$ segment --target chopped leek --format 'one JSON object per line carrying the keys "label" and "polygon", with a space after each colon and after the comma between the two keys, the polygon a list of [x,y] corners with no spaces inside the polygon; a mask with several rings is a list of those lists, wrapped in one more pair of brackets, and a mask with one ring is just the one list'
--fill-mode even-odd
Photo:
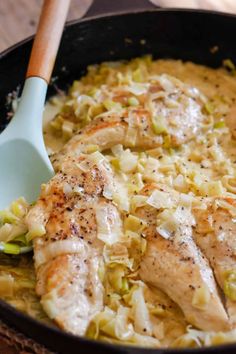
{"label": "chopped leek", "polygon": [[14,243],[8,243],[0,242],[0,252],[3,252],[7,254],[11,254],[15,255],[27,253],[31,251],[32,251],[32,246],[19,246],[18,244]]}
{"label": "chopped leek", "polygon": [[166,124],[164,117],[159,115],[160,116],[157,116],[153,117],[152,122],[152,126],[154,133],[158,135],[161,134],[167,133],[167,129]]}
{"label": "chopped leek", "polygon": [[146,203],[151,206],[157,209],[161,209],[170,208],[174,206],[175,205],[175,201],[174,200],[170,194],[166,192],[158,190],[154,190],[150,197],[147,199]]}
{"label": "chopped leek", "polygon": [[211,182],[204,182],[198,187],[200,192],[202,196],[220,196],[224,194],[224,188],[221,181],[213,181]]}
{"label": "chopped leek", "polygon": [[15,215],[20,218],[21,218],[25,216],[27,212],[28,206],[24,198],[23,199],[22,197],[17,200],[13,201],[10,206],[10,209],[13,213]]}
{"label": "chopped leek", "polygon": [[136,69],[133,73],[133,77],[134,81],[138,82],[142,82],[144,78],[143,79],[143,75],[140,68]]}
{"label": "chopped leek", "polygon": [[214,106],[210,103],[212,102],[207,102],[206,104],[205,102],[204,108],[207,114],[213,114],[214,110]]}
{"label": "chopped leek", "polygon": [[163,143],[163,147],[167,149],[169,149],[171,146],[171,136],[170,135],[166,135],[165,137],[164,135]]}
{"label": "chopped leek", "polygon": [[120,169],[124,172],[132,172],[137,166],[138,158],[139,157],[135,155],[128,149],[122,153],[120,157],[119,162]]}
{"label": "chopped leek", "polygon": [[210,300],[210,293],[209,289],[205,286],[202,286],[202,287],[195,289],[192,301],[192,305],[196,308],[201,309],[205,309],[208,304]]}
{"label": "chopped leek", "polygon": [[226,296],[230,299],[234,301],[236,301],[236,270],[230,270],[226,272],[225,271],[224,278],[224,292]]}
{"label": "chopped leek", "polygon": [[122,265],[118,264],[113,266],[108,269],[108,278],[110,283],[116,292],[125,294],[129,289],[129,285],[128,280],[125,276],[125,269]]}
{"label": "chopped leek", "polygon": [[131,97],[129,98],[128,99],[128,104],[131,106],[138,106],[139,104],[139,102],[137,98],[135,97]]}
{"label": "chopped leek", "polygon": [[44,226],[45,225],[36,225],[34,228],[30,229],[26,235],[26,239],[28,242],[37,237],[40,237],[46,234],[46,230]]}
{"label": "chopped leek", "polygon": [[122,105],[120,103],[109,100],[107,100],[103,102],[104,107],[109,111],[120,111],[122,109]]}
{"label": "chopped leek", "polygon": [[64,139],[68,140],[72,137],[74,129],[75,129],[75,125],[74,123],[67,120],[64,120],[63,124],[62,125],[62,134]]}
{"label": "chopped leek", "polygon": [[137,217],[133,215],[127,215],[129,216],[125,218],[124,222],[124,226],[125,230],[130,230],[134,232],[142,232],[147,226],[147,222],[144,220]]}
{"label": "chopped leek", "polygon": [[215,123],[214,123],[213,127],[216,129],[220,129],[225,127],[225,125],[226,125],[224,121],[219,121]]}

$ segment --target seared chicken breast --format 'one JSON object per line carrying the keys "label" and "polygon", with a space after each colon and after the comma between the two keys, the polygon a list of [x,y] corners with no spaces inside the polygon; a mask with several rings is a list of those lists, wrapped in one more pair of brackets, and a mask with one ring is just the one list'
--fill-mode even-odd
{"label": "seared chicken breast", "polygon": [[[98,146],[100,150],[106,150],[117,144],[121,144],[125,147],[138,147],[144,149],[149,149],[168,144],[171,147],[177,147],[193,138],[200,131],[202,122],[208,118],[201,112],[204,104],[200,97],[198,90],[192,88],[173,78],[169,79],[164,75],[158,77],[159,83],[154,85],[148,85],[148,91],[140,99],[140,104],[136,107],[128,107],[118,111],[112,111],[103,113],[95,118],[83,129],[76,134],[65,146],[60,152],[52,157],[52,161],[56,170],[58,170],[61,162],[65,156],[72,155],[77,155],[86,150],[87,145],[93,144]],[[168,133],[169,140],[166,143],[166,136],[160,133]],[[146,100],[145,104],[141,103]],[[150,95],[152,99],[150,102]]]}
{"label": "seared chicken breast", "polygon": [[227,204],[233,208],[236,208],[236,201],[230,198],[225,198],[221,197],[214,200],[213,202],[209,202],[206,210],[195,210],[195,215],[197,223],[194,232],[194,238],[196,242],[208,259],[214,271],[215,276],[226,297],[226,307],[231,320],[235,327],[236,323],[236,292],[235,288],[236,270],[236,240],[235,236],[236,232],[236,228],[235,217],[230,212],[230,208],[226,208]]}
{"label": "seared chicken breast", "polygon": [[[193,216],[189,210],[182,206],[179,211],[179,220],[177,230],[167,239],[160,235],[156,229],[157,211],[149,206],[138,210],[138,215],[147,222],[149,226],[144,232],[146,235],[148,244],[146,253],[143,258],[141,264],[140,276],[143,281],[159,288],[169,295],[169,297],[179,305],[188,321],[199,328],[208,331],[214,331],[225,330],[229,327],[228,318],[219,295],[213,273],[207,259],[193,241],[193,227],[195,223]],[[143,194],[148,195],[150,191],[158,187],[154,185],[144,187]],[[171,196],[177,199],[176,192],[169,190]],[[201,303],[200,296],[206,296],[206,302]],[[168,189],[164,186],[160,189],[168,193]]]}
{"label": "seared chicken breast", "polygon": [[[45,225],[46,235],[34,239],[34,255],[37,278],[37,291],[44,309],[50,318],[54,319],[60,327],[75,334],[81,335],[85,333],[88,325],[92,317],[103,309],[103,287],[98,275],[99,266],[102,259],[103,242],[98,238],[99,228],[103,224],[108,227],[109,232],[119,236],[121,232],[121,223],[119,214],[115,206],[103,196],[108,188],[112,187],[113,179],[112,172],[105,160],[97,164],[84,154],[76,159],[69,158],[65,160],[61,169],[57,174],[43,189],[40,198],[27,216],[27,221],[30,230],[34,230],[39,225]],[[101,213],[103,219],[97,219]]]}

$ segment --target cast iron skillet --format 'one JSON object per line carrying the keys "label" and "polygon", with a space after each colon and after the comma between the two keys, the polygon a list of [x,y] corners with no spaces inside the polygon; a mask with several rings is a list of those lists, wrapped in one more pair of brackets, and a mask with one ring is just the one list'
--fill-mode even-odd
{"label": "cast iron skillet", "polygon": [[[75,78],[79,78],[85,71],[87,65],[109,60],[128,59],[150,53],[156,58],[171,58],[187,60],[213,67],[217,67],[221,65],[223,59],[228,58],[236,62],[236,47],[234,37],[236,30],[236,16],[229,15],[207,11],[175,10],[157,9],[146,0],[97,0],[87,14],[90,18],[68,24],[64,32],[62,42],[54,72],[54,83],[49,90],[49,95],[53,94],[57,88],[65,89]],[[17,311],[3,302],[0,302],[0,317],[9,324],[54,351],[67,354],[80,353],[113,354],[157,354],[168,353],[172,354],[183,353],[209,353],[230,354],[236,353],[236,345],[226,345],[212,348],[177,350],[159,350],[107,344],[70,335],[57,329],[48,327]],[[0,123],[2,128],[7,124],[7,113],[10,108],[6,101],[7,94],[20,87],[23,82],[30,50],[32,43],[32,39],[28,39],[0,54]],[[101,16],[102,9],[108,12],[111,3],[114,11],[114,6],[120,8],[121,12],[117,14],[112,13],[105,16]],[[219,50],[213,53],[210,49],[217,45]],[[95,12],[100,15],[93,16]]]}

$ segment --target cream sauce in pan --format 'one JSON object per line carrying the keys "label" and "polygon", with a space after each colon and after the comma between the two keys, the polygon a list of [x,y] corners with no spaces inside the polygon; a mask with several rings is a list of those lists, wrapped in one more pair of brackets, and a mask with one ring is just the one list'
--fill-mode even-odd
{"label": "cream sauce in pan", "polygon": [[[55,97],[48,102],[45,110],[44,131],[45,143],[57,169],[64,162],[66,174],[74,173],[65,161],[73,161],[74,151],[80,151],[92,170],[104,156],[114,175],[114,185],[118,187],[112,198],[120,214],[126,237],[112,243],[99,244],[98,268],[99,286],[103,286],[103,306],[91,314],[90,309],[89,321],[80,326],[79,332],[76,328],[76,321],[70,313],[77,311],[70,303],[70,291],[65,296],[63,306],[67,306],[66,316],[57,312],[61,305],[55,298],[55,290],[63,291],[54,283],[47,288],[37,288],[44,310],[59,326],[74,333],[112,342],[119,342],[156,347],[193,347],[236,341],[235,327],[236,299],[235,284],[236,272],[234,232],[236,212],[236,143],[234,139],[236,101],[236,82],[231,62],[231,73],[224,69],[212,69],[191,63],[171,60],[152,61],[149,57],[125,63],[113,63],[90,67],[87,76],[74,83],[68,94]],[[35,259],[45,259],[45,268],[35,266],[40,285],[51,276],[56,280],[51,259],[44,255],[43,243],[34,241]],[[118,130],[105,133],[104,120],[108,123],[115,120],[121,127],[124,122],[118,122],[121,111],[127,122],[126,140],[117,139]],[[23,294],[19,291],[1,295],[9,302],[26,312],[38,317],[38,312],[34,314],[25,307],[17,305]],[[7,273],[17,280],[20,276],[14,269],[24,272],[24,262],[16,265],[0,265],[1,274]],[[137,129],[132,120],[134,114],[145,116],[144,109],[152,113],[158,120],[142,118]],[[69,270],[81,260],[63,259]],[[78,129],[84,129],[82,135],[65,145]],[[54,188],[52,183],[43,196],[50,199],[50,188]],[[85,278],[92,268],[88,265],[82,273]],[[58,183],[65,189],[65,182],[58,176]],[[77,306],[90,306],[86,299]],[[96,143],[106,149],[98,153]],[[60,281],[60,266],[56,265],[57,275]],[[75,275],[74,281],[78,283],[74,288],[82,289]],[[177,118],[184,121],[179,126],[174,122]],[[50,243],[50,230],[48,229],[46,243]],[[106,118],[95,123],[99,114]],[[106,140],[109,133],[116,143]],[[101,220],[97,217],[97,227],[99,231]],[[65,257],[57,250],[57,257]],[[34,220],[29,218],[29,228]],[[63,152],[55,155],[64,146]],[[91,139],[95,129],[97,135]],[[110,119],[105,113],[110,112]]]}

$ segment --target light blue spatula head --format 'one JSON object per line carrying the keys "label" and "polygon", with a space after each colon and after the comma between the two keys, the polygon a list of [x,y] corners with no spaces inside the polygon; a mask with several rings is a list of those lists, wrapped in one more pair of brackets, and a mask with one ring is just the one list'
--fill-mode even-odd
{"label": "light blue spatula head", "polygon": [[48,181],[54,174],[53,168],[48,157],[45,147],[42,134],[42,117],[47,87],[46,81],[40,78],[33,77],[26,80],[18,110],[10,123],[0,136],[0,210],[7,207],[12,201],[23,195],[29,203],[36,200],[39,194],[41,184]]}

